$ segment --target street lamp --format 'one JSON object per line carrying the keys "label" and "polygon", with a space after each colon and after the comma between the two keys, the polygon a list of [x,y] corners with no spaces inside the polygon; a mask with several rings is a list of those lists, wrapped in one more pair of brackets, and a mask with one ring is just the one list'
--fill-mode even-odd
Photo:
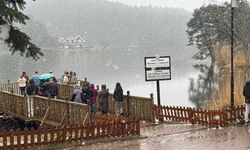
{"label": "street lamp", "polygon": [[240,0],[231,0],[231,102],[230,104],[232,109],[234,106],[234,63],[233,65],[234,59],[233,55],[234,45],[234,9],[238,7],[238,2],[239,4]]}

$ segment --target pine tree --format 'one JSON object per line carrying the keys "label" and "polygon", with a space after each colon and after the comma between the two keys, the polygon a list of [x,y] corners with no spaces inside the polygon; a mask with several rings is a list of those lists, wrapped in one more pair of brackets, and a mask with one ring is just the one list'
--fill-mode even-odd
{"label": "pine tree", "polygon": [[43,54],[40,49],[36,45],[32,43],[30,37],[25,33],[20,31],[19,27],[17,27],[21,24],[26,24],[26,20],[29,20],[29,17],[21,12],[26,7],[24,7],[26,3],[24,0],[0,0],[0,35],[3,30],[5,30],[3,28],[7,26],[8,31],[8,35],[7,38],[1,38],[1,36],[0,36],[0,40],[4,41],[9,47],[9,49],[12,53],[13,54],[19,51],[21,56],[31,57],[36,60],[39,59],[39,56],[43,56]]}
{"label": "pine tree", "polygon": [[[216,45],[216,42],[231,42],[231,4],[226,2],[222,5],[211,4],[209,5],[200,7],[194,11],[193,16],[187,24],[188,29],[187,30],[189,45],[196,45],[199,51],[192,58],[199,59],[204,59],[210,56],[213,63],[214,61],[214,45]],[[250,42],[250,6],[248,0],[242,0],[240,4],[239,3],[239,8],[235,9],[234,18],[234,31],[235,37],[234,36],[235,46],[242,46],[247,49]]]}

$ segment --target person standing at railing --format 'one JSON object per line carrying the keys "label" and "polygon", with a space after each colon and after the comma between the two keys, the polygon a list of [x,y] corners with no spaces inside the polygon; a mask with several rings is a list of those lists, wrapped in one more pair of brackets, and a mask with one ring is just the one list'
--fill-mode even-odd
{"label": "person standing at railing", "polygon": [[246,81],[245,86],[244,84],[243,94],[245,98],[245,118],[244,119],[247,124],[249,121],[250,106],[250,81]]}
{"label": "person standing at railing", "polygon": [[38,86],[37,88],[33,79],[31,79],[30,78],[29,83],[26,87],[26,91],[25,89],[27,95],[37,95],[38,93]]}
{"label": "person standing at railing", "polygon": [[83,84],[81,96],[82,98],[82,103],[87,104],[88,101],[92,101],[91,100],[93,96],[93,94],[90,88],[89,83],[90,82],[84,82]]}
{"label": "person standing at railing", "polygon": [[81,94],[82,94],[82,90],[80,85],[76,84],[74,87],[74,90],[71,100],[72,101],[80,103],[82,103],[82,99]]}
{"label": "person standing at railing", "polygon": [[97,88],[96,90],[94,84],[90,84],[90,88],[92,92],[92,96],[93,94],[91,101],[91,112],[94,113],[96,112],[96,98],[98,93],[97,92]]}
{"label": "person standing at railing", "polygon": [[101,90],[98,95],[99,99],[99,108],[102,113],[103,114],[107,114],[108,112],[108,102],[109,92],[106,88],[106,86],[104,83],[101,87]]}
{"label": "person standing at railing", "polygon": [[21,95],[24,95],[25,91],[26,83],[26,78],[22,75],[21,75],[18,80],[17,83],[18,81],[18,85],[20,89],[21,93]]}
{"label": "person standing at railing", "polygon": [[68,83],[69,81],[69,73],[66,71],[63,77],[63,83]]}
{"label": "person standing at railing", "polygon": [[[35,84],[34,80],[32,78],[31,80],[30,78],[29,83],[26,87],[26,91],[25,89],[27,95],[37,95],[38,93],[38,88]],[[31,97],[27,96],[28,113],[28,117],[34,116],[34,108],[33,110],[34,106],[34,102],[33,97]]]}
{"label": "person standing at railing", "polygon": [[35,73],[32,77],[32,78],[34,82],[36,87],[38,88],[40,84],[39,76],[38,71],[35,71]]}
{"label": "person standing at railing", "polygon": [[114,91],[114,95],[113,96],[115,100],[115,111],[117,116],[124,115],[123,110],[123,90],[121,85],[118,81],[116,84],[116,86]]}
{"label": "person standing at railing", "polygon": [[70,78],[69,82],[73,84],[77,84],[78,80],[77,81],[76,73],[74,71],[70,71]]}
{"label": "person standing at railing", "polygon": [[25,71],[21,73],[23,74],[22,75],[26,80],[26,85],[27,85],[29,81],[29,77]]}
{"label": "person standing at railing", "polygon": [[42,86],[44,94],[44,96],[53,98],[57,98],[55,97],[58,96],[58,89],[57,85],[53,80],[53,78],[51,78],[50,77],[49,82],[44,83],[44,85]]}

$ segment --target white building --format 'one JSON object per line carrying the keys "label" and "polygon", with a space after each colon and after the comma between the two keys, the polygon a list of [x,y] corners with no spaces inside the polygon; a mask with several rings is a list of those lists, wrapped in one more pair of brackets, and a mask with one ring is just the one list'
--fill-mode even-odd
{"label": "white building", "polygon": [[82,37],[79,35],[78,35],[74,37],[60,37],[59,41],[60,45],[60,48],[66,48],[64,49],[71,48],[79,48],[86,47],[86,39],[85,35],[84,37]]}

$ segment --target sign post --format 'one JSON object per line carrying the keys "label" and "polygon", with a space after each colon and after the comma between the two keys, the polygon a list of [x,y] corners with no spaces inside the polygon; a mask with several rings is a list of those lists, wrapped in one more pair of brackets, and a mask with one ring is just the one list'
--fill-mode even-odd
{"label": "sign post", "polygon": [[158,56],[154,57],[145,57],[145,80],[148,81],[156,81],[157,91],[157,99],[158,105],[161,105],[160,98],[160,86],[159,81],[162,80],[171,80],[171,65],[170,56]]}
{"label": "sign post", "polygon": [[156,80],[157,92],[157,101],[158,105],[161,105],[160,98],[160,87],[159,80]]}

